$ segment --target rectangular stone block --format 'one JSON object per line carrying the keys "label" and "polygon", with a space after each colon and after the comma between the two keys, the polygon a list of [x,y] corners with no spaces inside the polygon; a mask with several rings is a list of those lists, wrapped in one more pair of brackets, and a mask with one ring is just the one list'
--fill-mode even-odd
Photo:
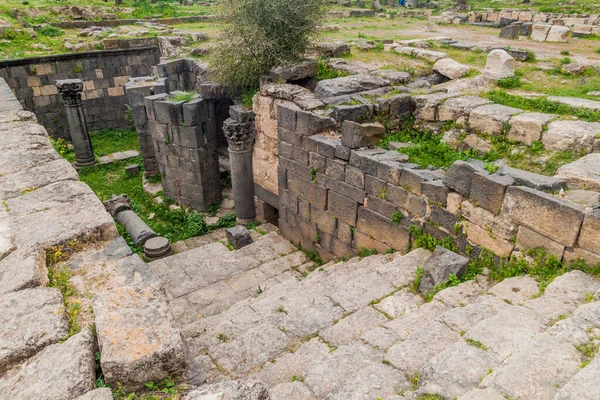
{"label": "rectangular stone block", "polygon": [[365,207],[378,213],[389,218],[392,218],[394,214],[400,211],[400,210],[397,206],[390,202],[381,198],[368,195]]}
{"label": "rectangular stone block", "polygon": [[320,232],[324,232],[330,235],[335,235],[337,228],[337,224],[339,220],[334,212],[324,211],[320,210],[316,208],[312,208],[310,214],[310,219],[311,223],[315,224]]}
{"label": "rectangular stone block", "polygon": [[564,255],[564,261],[568,262],[572,261],[583,260],[586,264],[591,265],[595,265],[600,263],[600,254],[583,249],[579,248],[566,248]]}
{"label": "rectangular stone block", "polygon": [[337,225],[336,236],[339,240],[348,245],[352,245],[353,237],[353,233],[355,229],[356,228],[343,222],[338,220]]}
{"label": "rectangular stone block", "polygon": [[391,219],[361,206],[358,212],[358,219],[357,226],[358,230],[378,241],[384,243],[393,248],[397,251],[404,252],[408,251],[410,244],[410,234],[405,226],[394,224]]}
{"label": "rectangular stone block", "polygon": [[298,212],[298,197],[292,194],[287,190],[280,188],[279,194],[280,204],[292,212],[297,214]]}
{"label": "rectangular stone block", "polygon": [[487,174],[484,163],[480,161],[470,160],[466,162],[458,160],[452,164],[443,180],[444,185],[464,196],[469,196],[473,178],[476,172]]}
{"label": "rectangular stone block", "polygon": [[543,236],[523,226],[521,226],[518,231],[516,239],[516,247],[523,252],[534,249],[543,249],[547,255],[554,255],[558,261],[562,259],[565,248],[565,246]]}
{"label": "rectangular stone block", "polygon": [[408,198],[410,193],[404,189],[398,186],[388,184],[387,186],[386,199],[395,205],[405,210],[408,202]]}
{"label": "rectangular stone block", "polygon": [[354,233],[353,246],[355,249],[359,250],[365,249],[369,250],[373,249],[377,251],[377,253],[382,254],[390,250],[391,248],[390,246],[373,238],[372,236],[364,233],[360,231],[356,230]]}
{"label": "rectangular stone block", "polygon": [[303,136],[298,134],[293,131],[284,128],[280,126],[278,128],[278,136],[279,140],[290,144],[294,146],[301,147],[302,147],[302,140]]}
{"label": "rectangular stone block", "polygon": [[[455,215],[440,207],[434,206],[432,209],[431,214],[429,218],[429,222],[436,226],[441,227],[449,233],[453,235],[458,235],[459,228],[456,227],[460,222],[459,218]],[[459,230],[462,231],[462,228]]]}
{"label": "rectangular stone block", "polygon": [[344,196],[352,199],[358,203],[363,203],[366,196],[365,191],[348,184],[344,182],[333,179],[321,173],[317,173],[317,183],[324,185],[328,189]]}
{"label": "rectangular stone block", "polygon": [[471,184],[470,197],[471,201],[480,207],[491,212],[497,216],[500,212],[506,188],[509,186],[514,185],[515,181],[510,176],[492,175],[488,175],[479,173],[475,173]]}
{"label": "rectangular stone block", "polygon": [[328,210],[341,221],[345,222],[350,225],[355,226],[356,224],[357,213],[359,204],[354,200],[346,197],[335,192],[330,190],[328,198]]}
{"label": "rectangular stone block", "polygon": [[327,158],[318,154],[314,152],[310,152],[309,155],[309,166],[311,169],[313,168],[317,170],[318,172],[325,173],[326,168]]}
{"label": "rectangular stone block", "polygon": [[423,181],[421,184],[421,193],[428,199],[436,205],[446,207],[448,195],[450,190],[445,186],[441,180],[435,181]]}
{"label": "rectangular stone block", "polygon": [[491,104],[475,108],[469,115],[469,125],[470,129],[476,132],[484,133],[492,135],[499,135],[507,133],[510,129],[510,125],[509,122],[512,117],[523,112],[523,110],[518,109],[498,104]]}
{"label": "rectangular stone block", "polygon": [[402,174],[400,181],[400,186],[401,186],[415,194],[421,194],[421,186],[423,182],[430,181],[439,180],[443,177],[431,171],[423,170],[409,169],[405,169]]}
{"label": "rectangular stone block", "polygon": [[467,239],[473,244],[487,248],[495,254],[503,258],[508,258],[511,254],[514,247],[509,241],[495,236],[491,230],[482,227],[474,223],[469,223],[467,226]]}
{"label": "rectangular stone block", "polygon": [[330,158],[327,157],[325,174],[336,180],[343,181],[345,180],[345,171],[346,163],[342,161]]}
{"label": "rectangular stone block", "polygon": [[502,207],[501,215],[517,224],[525,226],[563,245],[572,247],[578,238],[584,215],[581,207],[572,205],[552,195],[524,187],[511,186],[507,189]]}
{"label": "rectangular stone block", "polygon": [[297,115],[296,124],[296,132],[303,135],[314,135],[314,134],[330,130],[336,130],[336,123],[334,119],[326,117],[310,112],[299,110],[296,115]]}
{"label": "rectangular stone block", "polygon": [[306,167],[301,165],[291,160],[284,158],[279,158],[279,168],[282,168],[303,178],[307,180],[312,180],[311,168]]}
{"label": "rectangular stone block", "polygon": [[[300,198],[298,198],[298,215],[302,218],[307,221],[311,221],[311,209],[310,205],[307,201]],[[318,208],[314,208],[313,210],[315,213],[320,211],[319,210]]]}
{"label": "rectangular stone block", "polygon": [[594,251],[600,254],[600,210],[595,210],[592,212],[586,214],[578,241],[578,246],[582,248],[590,251]]}
{"label": "rectangular stone block", "polygon": [[365,175],[365,189],[368,194],[378,197],[383,193],[387,193],[387,186],[386,182],[371,175]]}
{"label": "rectangular stone block", "polygon": [[288,187],[291,193],[310,202],[310,204],[322,210],[326,210],[327,202],[327,189],[322,186],[304,179],[297,175],[292,173],[288,173]]}
{"label": "rectangular stone block", "polygon": [[296,132],[296,128],[297,112],[300,109],[292,103],[277,104],[277,122],[279,127],[283,128],[289,132]]}

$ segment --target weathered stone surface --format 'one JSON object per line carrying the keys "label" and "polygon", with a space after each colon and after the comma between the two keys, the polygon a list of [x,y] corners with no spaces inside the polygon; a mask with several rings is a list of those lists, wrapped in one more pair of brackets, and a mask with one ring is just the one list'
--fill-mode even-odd
{"label": "weathered stone surface", "polygon": [[520,251],[524,251],[543,248],[547,255],[554,255],[558,260],[562,259],[565,247],[562,245],[539,234],[521,225],[517,234],[516,241],[516,245]]}
{"label": "weathered stone surface", "polygon": [[420,370],[418,393],[436,394],[444,398],[455,398],[468,392],[479,384],[482,378],[489,374],[489,371],[495,370],[500,364],[489,354],[485,350],[469,345],[465,341],[461,340],[432,359]]}
{"label": "weathered stone surface", "polygon": [[418,310],[423,301],[419,296],[406,290],[404,290],[385,298],[373,307],[384,312],[394,318],[399,318]]}
{"label": "weathered stone surface", "polygon": [[494,147],[489,143],[475,134],[470,134],[464,139],[459,147],[459,150],[472,150],[480,155],[484,155],[486,153],[490,152]]}
{"label": "weathered stone surface", "polygon": [[317,398],[324,398],[348,378],[360,372],[360,370],[374,364],[381,364],[381,359],[377,352],[366,345],[355,342],[348,345],[340,347],[325,358],[308,369],[305,378],[304,382],[310,387]]}
{"label": "weathered stone surface", "polygon": [[487,57],[486,66],[483,72],[483,76],[488,79],[494,80],[498,80],[514,76],[515,60],[506,50],[497,49],[490,52]]}
{"label": "weathered stone surface", "polygon": [[531,277],[523,276],[525,277],[515,277],[506,279],[492,287],[488,292],[499,297],[510,304],[516,305],[527,300],[532,298],[534,296],[539,294],[539,284]]}
{"label": "weathered stone surface", "polygon": [[532,112],[533,113],[525,113],[514,116],[510,120],[510,130],[507,136],[509,140],[520,142],[530,146],[535,142],[541,139],[544,127],[552,120],[557,117],[555,115]]}
{"label": "weathered stone surface", "polygon": [[484,292],[486,286],[482,281],[481,283],[475,280],[470,280],[459,284],[459,285],[447,288],[437,293],[434,297],[434,299],[439,301],[450,307],[463,307],[473,302]]}
{"label": "weathered stone surface", "polygon": [[469,196],[471,190],[472,182],[476,172],[486,175],[487,171],[484,169],[485,165],[482,162],[473,160],[466,161],[457,161],[453,163],[443,180],[443,183],[448,187],[465,196]]}
{"label": "weathered stone surface", "polygon": [[510,39],[514,39],[518,38],[520,31],[520,25],[509,25],[502,28],[499,37],[504,38]]}
{"label": "weathered stone surface", "polygon": [[600,134],[600,123],[580,121],[553,121],[548,126],[548,130],[542,135],[542,142],[546,148],[554,150],[565,151],[570,151],[579,150],[587,153],[591,152],[596,135]]}
{"label": "weathered stone surface", "polygon": [[586,188],[590,190],[600,190],[600,154],[594,153],[581,158],[574,162],[563,166],[559,168],[554,178],[565,180],[571,186],[569,187],[581,189]]}
{"label": "weathered stone surface", "polygon": [[586,298],[588,296],[600,289],[600,284],[594,280],[588,275],[580,271],[572,271],[554,279],[547,287],[544,293],[546,297],[555,296],[572,302],[577,304],[583,302]]}
{"label": "weathered stone surface", "polygon": [[600,252],[600,210],[596,210],[591,213],[586,214],[578,241],[579,247],[587,250],[596,252]]}
{"label": "weathered stone surface", "polygon": [[549,31],[547,37],[546,36],[546,41],[551,42],[566,42],[570,32],[570,29],[567,27],[554,25]]}
{"label": "weathered stone surface", "polygon": [[385,127],[379,123],[367,123],[361,124],[347,120],[343,123],[341,140],[342,146],[352,149],[356,149],[373,145],[377,145],[386,134]]}
{"label": "weathered stone surface", "polygon": [[439,321],[443,322],[456,332],[461,333],[467,332],[473,327],[482,321],[497,314],[500,311],[510,307],[507,303],[492,295],[483,295],[474,302],[461,307],[452,308],[439,317]]}
{"label": "weathered stone surface", "polygon": [[76,398],[75,400],[112,400],[113,398],[112,390],[109,388],[100,388],[88,392],[85,394],[81,396]]}
{"label": "weathered stone surface", "polygon": [[361,336],[361,340],[375,348],[381,350],[387,350],[395,343],[399,340],[395,333],[389,329],[382,327],[378,327],[366,332]]}
{"label": "weathered stone surface", "polygon": [[600,381],[600,358],[595,358],[592,362],[576,374],[559,390],[554,399],[557,400],[594,400],[600,398],[600,385],[596,384]]}
{"label": "weathered stone surface", "polygon": [[232,228],[228,228],[226,231],[227,238],[236,250],[240,249],[246,246],[251,244],[253,241],[248,230],[243,225],[239,225]]}
{"label": "weathered stone surface", "polygon": [[54,344],[48,347],[19,367],[11,370],[0,378],[0,393],[8,399],[21,400],[37,399],[44,400],[70,400],[95,389],[95,368],[94,353],[95,349],[94,338],[89,330],[85,330],[61,344]]}
{"label": "weathered stone surface", "polygon": [[202,387],[191,391],[185,398],[185,400],[223,400],[227,399],[236,400],[270,400],[269,392],[266,386],[259,382],[254,381],[235,380],[237,381],[226,381]]}
{"label": "weathered stone surface", "polygon": [[477,96],[460,96],[462,97],[451,98],[447,100],[439,107],[438,114],[439,121],[455,121],[469,116],[472,110],[480,106],[486,105],[491,103],[491,101]]}
{"label": "weathered stone surface", "polygon": [[107,383],[114,385],[120,383],[129,390],[135,390],[143,387],[146,382],[159,381],[169,376],[175,376],[182,373],[185,367],[185,356],[184,345],[179,332],[175,327],[172,315],[162,289],[150,287],[142,288],[124,286],[110,291],[98,293],[94,300],[94,312],[99,345],[102,354],[101,363]]}
{"label": "weathered stone surface", "polygon": [[539,24],[534,24],[532,27],[531,39],[537,41],[541,42],[546,41],[549,32],[552,27],[551,25]]}
{"label": "weathered stone surface", "polygon": [[565,202],[551,195],[525,187],[508,187],[500,215],[518,224],[523,225],[565,246],[573,246],[577,239],[584,215],[580,209]]}
{"label": "weathered stone surface", "polygon": [[270,400],[317,400],[317,399],[312,392],[308,386],[301,382],[295,381],[296,382],[285,383],[278,385],[273,388],[269,390]]}
{"label": "weathered stone surface", "polygon": [[459,63],[455,61],[450,58],[445,58],[437,61],[433,66],[433,70],[448,78],[453,79],[460,78],[466,74],[470,71],[470,67]]}
{"label": "weathered stone surface", "polygon": [[381,313],[370,307],[366,307],[347,317],[342,319],[335,325],[320,333],[321,337],[334,346],[340,346],[358,340],[363,333],[388,321],[386,317]]}
{"label": "weathered stone surface", "polygon": [[467,229],[466,231],[469,242],[488,249],[500,257],[505,258],[510,257],[513,250],[514,246],[509,240],[496,236],[493,232],[493,227],[490,235],[490,227],[483,227],[471,221],[471,223],[467,224]]}
{"label": "weathered stone surface", "polygon": [[450,275],[454,275],[458,277],[462,276],[466,270],[467,265],[469,261],[468,259],[438,245],[432,255],[422,267],[424,271],[420,281],[419,290],[421,293],[426,294],[437,285],[443,282],[447,282]]}
{"label": "weathered stone surface", "polygon": [[469,120],[469,126],[473,131],[495,135],[499,135],[506,132],[510,119],[515,115],[522,113],[522,110],[498,104],[491,104],[476,108],[470,113]]}
{"label": "weathered stone surface", "polygon": [[3,372],[15,364],[32,356],[47,346],[56,343],[69,335],[68,325],[64,311],[64,302],[59,289],[41,288],[22,290],[14,293],[10,293],[0,296],[0,372]]}
{"label": "weathered stone surface", "polygon": [[506,166],[504,166],[496,173],[499,175],[509,176],[513,178],[517,184],[542,191],[550,191],[555,192],[561,189],[566,189],[567,185],[567,182],[557,177],[550,177],[533,173],[528,171],[518,169]]}
{"label": "weathered stone surface", "polygon": [[409,335],[407,339],[392,346],[388,351],[385,357],[392,365],[409,375],[413,375],[418,371],[433,357],[450,347],[461,338],[460,334],[450,329],[444,324],[434,321],[416,330]]}
{"label": "weathered stone surface", "polygon": [[500,311],[495,315],[486,319],[476,325],[468,331],[465,337],[480,342],[500,361],[504,360],[524,346],[533,335],[541,332],[544,328],[544,321],[532,311],[526,308],[518,306],[514,306]]}
{"label": "weathered stone surface", "polygon": [[38,188],[60,181],[72,180],[74,181],[78,179],[77,172],[72,167],[69,162],[63,159],[59,159],[22,171],[12,174],[4,175],[0,176],[0,198],[4,199],[19,196],[22,191],[33,188]]}
{"label": "weathered stone surface", "polygon": [[326,398],[333,400],[352,400],[367,399],[386,398],[393,395],[399,391],[403,391],[409,389],[410,385],[403,373],[389,366],[379,363],[380,364],[369,365],[363,368],[358,369],[354,374],[345,378]]}
{"label": "weathered stone surface", "polygon": [[436,121],[438,118],[438,107],[443,101],[454,96],[441,92],[437,93],[415,96],[412,97],[412,101],[414,105],[415,111],[415,117],[422,120],[427,121]]}
{"label": "weathered stone surface", "polygon": [[505,192],[507,187],[513,185],[515,182],[513,178],[509,176],[496,175],[491,175],[480,173],[475,173],[471,184],[470,199],[478,206],[496,215],[499,214]]}
{"label": "weathered stone surface", "polygon": [[331,97],[371,90],[386,86],[386,81],[382,78],[372,75],[360,74],[346,77],[337,78],[320,81],[317,85],[315,91],[315,97],[320,98]]}
{"label": "weathered stone surface", "polygon": [[512,398],[520,398],[546,400],[553,400],[559,387],[565,384],[571,377],[579,371],[581,363],[581,355],[572,345],[560,341],[546,334],[539,334],[526,341],[524,345],[517,351],[498,369],[481,381],[484,385],[496,388],[503,394]]}
{"label": "weathered stone surface", "polygon": [[342,41],[336,41],[332,43],[322,42],[317,44],[317,49],[324,57],[328,58],[335,57],[339,57],[342,55],[347,54],[351,52],[350,46]]}
{"label": "weathered stone surface", "polygon": [[494,388],[487,388],[483,389],[475,389],[459,397],[458,400],[505,400],[505,397],[498,391]]}
{"label": "weathered stone surface", "polygon": [[600,192],[595,191],[591,190],[576,190],[570,190],[565,193],[565,199],[572,203],[582,205],[586,207],[594,208],[600,204]]}
{"label": "weathered stone surface", "polygon": [[568,318],[559,321],[546,331],[548,334],[568,343],[579,345],[584,345],[590,342],[590,334],[600,328],[600,324],[597,316],[600,311],[600,302],[596,301],[578,307]]}

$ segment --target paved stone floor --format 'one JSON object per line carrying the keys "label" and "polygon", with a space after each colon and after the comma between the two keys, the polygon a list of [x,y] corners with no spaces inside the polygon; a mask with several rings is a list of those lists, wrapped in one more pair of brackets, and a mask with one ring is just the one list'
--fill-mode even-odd
{"label": "paved stone floor", "polygon": [[149,265],[152,271],[163,280],[170,297],[170,303],[191,355],[190,379],[212,383],[235,378],[255,379],[268,385],[272,399],[343,399],[388,400],[415,399],[428,393],[443,399],[600,399],[600,362],[586,358],[586,348],[600,344],[600,284],[581,272],[572,272],[559,277],[543,291],[534,279],[527,277],[511,278],[491,287],[485,277],[441,291],[430,303],[410,290],[417,266],[424,264],[432,253],[418,248],[407,255],[381,255],[328,264],[309,273],[301,274],[305,256],[275,234],[269,234],[243,250],[230,252],[217,242]]}

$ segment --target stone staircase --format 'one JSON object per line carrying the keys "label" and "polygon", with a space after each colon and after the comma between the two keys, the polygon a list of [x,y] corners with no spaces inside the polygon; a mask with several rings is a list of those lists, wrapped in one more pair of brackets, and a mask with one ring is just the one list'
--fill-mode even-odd
{"label": "stone staircase", "polygon": [[246,248],[232,252],[218,242],[149,264],[150,269],[163,280],[176,321],[181,330],[190,354],[189,378],[196,382],[212,383],[234,379],[259,380],[269,388],[271,399],[378,399],[389,400],[430,398],[449,399],[600,399],[600,364],[589,349],[600,344],[600,284],[586,274],[576,271],[561,276],[543,290],[531,277],[517,277],[492,285],[484,276],[441,291],[429,303],[412,290],[417,268],[431,262],[432,252],[419,248],[405,255],[396,254],[380,255],[328,264],[314,270],[305,255],[275,233],[270,233]]}

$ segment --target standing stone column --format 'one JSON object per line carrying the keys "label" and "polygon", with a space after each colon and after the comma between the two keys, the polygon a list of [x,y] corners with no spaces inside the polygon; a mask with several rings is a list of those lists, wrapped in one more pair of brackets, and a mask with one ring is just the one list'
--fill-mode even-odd
{"label": "standing stone column", "polygon": [[230,117],[224,123],[223,130],[228,142],[230,160],[231,176],[234,200],[238,223],[244,225],[255,220],[256,214],[254,199],[254,188],[252,162],[252,153],[255,136],[255,116],[253,112],[243,110],[242,106],[230,106]]}
{"label": "standing stone column", "polygon": [[67,118],[69,126],[72,144],[73,144],[76,157],[75,165],[78,167],[95,164],[95,159],[91,142],[82,106],[81,93],[83,89],[83,81],[79,79],[56,80],[56,85],[63,98],[66,109]]}

